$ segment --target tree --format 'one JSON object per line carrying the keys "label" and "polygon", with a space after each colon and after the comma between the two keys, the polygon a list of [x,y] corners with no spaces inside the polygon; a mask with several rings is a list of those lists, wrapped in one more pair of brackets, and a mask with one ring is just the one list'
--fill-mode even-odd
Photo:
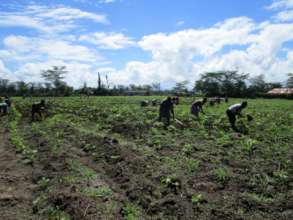
{"label": "tree", "polygon": [[209,96],[217,96],[221,95],[236,96],[241,96],[246,88],[245,80],[247,79],[248,75],[249,74],[240,74],[236,71],[220,71],[218,72],[209,72],[202,74],[200,79],[199,80],[195,82],[194,91],[200,92],[205,94]]}
{"label": "tree", "polygon": [[160,83],[152,83],[152,85],[151,86],[153,91],[160,91],[161,89],[161,87]]}
{"label": "tree", "polygon": [[174,88],[173,89],[174,92],[179,93],[187,93],[188,91],[188,87],[189,81],[187,80],[183,80],[185,81],[177,82]]}
{"label": "tree", "polygon": [[28,86],[25,82],[21,81],[17,81],[19,82],[16,82],[18,93],[19,91],[19,95],[23,95],[21,96],[27,95],[28,91]]}
{"label": "tree", "polygon": [[100,73],[98,73],[98,91],[102,89],[104,87],[101,79]]}
{"label": "tree", "polygon": [[9,84],[9,80],[1,78],[0,79],[0,94],[3,94],[7,92],[8,84]]}
{"label": "tree", "polygon": [[267,92],[267,85],[264,79],[264,75],[262,74],[259,75],[250,79],[250,84],[251,82],[250,89],[251,90],[255,92],[253,93],[263,93]]}
{"label": "tree", "polygon": [[66,86],[66,83],[62,80],[64,79],[64,75],[67,74],[66,66],[53,66],[53,68],[52,69],[44,70],[42,72],[42,77],[53,85],[55,89],[55,95],[57,95],[59,91],[64,90],[64,86]]}
{"label": "tree", "polygon": [[289,88],[293,88],[293,73],[289,73],[288,75],[287,86]]}
{"label": "tree", "polygon": [[266,90],[269,91],[275,88],[282,88],[282,84],[279,82],[273,82],[269,83],[266,83]]}

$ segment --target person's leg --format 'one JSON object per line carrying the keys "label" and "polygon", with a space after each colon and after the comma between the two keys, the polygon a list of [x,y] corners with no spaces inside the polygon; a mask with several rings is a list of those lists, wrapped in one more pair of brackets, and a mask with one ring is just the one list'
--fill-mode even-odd
{"label": "person's leg", "polygon": [[4,114],[5,116],[7,113],[7,106],[3,106]]}
{"label": "person's leg", "polygon": [[239,132],[239,131],[236,127],[235,125],[236,119],[235,113],[234,115],[231,111],[227,110],[227,116],[228,116],[231,127],[234,131]]}
{"label": "person's leg", "polygon": [[169,114],[166,118],[166,123],[168,127],[170,124],[170,116]]}
{"label": "person's leg", "polygon": [[191,111],[192,116],[193,114],[198,120],[199,116],[199,111],[198,107],[194,106],[192,106]]}
{"label": "person's leg", "polygon": [[40,120],[42,120],[43,119],[42,114],[42,113],[43,112],[39,111]]}

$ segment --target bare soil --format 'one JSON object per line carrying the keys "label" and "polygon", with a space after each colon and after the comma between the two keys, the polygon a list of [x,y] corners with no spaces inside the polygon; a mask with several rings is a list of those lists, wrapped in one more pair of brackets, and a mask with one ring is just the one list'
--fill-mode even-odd
{"label": "bare soil", "polygon": [[34,197],[34,193],[36,186],[32,181],[33,167],[26,165],[19,154],[18,156],[15,151],[15,147],[10,143],[9,138],[10,138],[8,130],[6,126],[5,126],[7,118],[1,117],[2,123],[0,130],[0,169],[1,167],[0,176],[0,207],[1,219],[9,220],[38,219],[36,215],[32,211],[32,204]]}

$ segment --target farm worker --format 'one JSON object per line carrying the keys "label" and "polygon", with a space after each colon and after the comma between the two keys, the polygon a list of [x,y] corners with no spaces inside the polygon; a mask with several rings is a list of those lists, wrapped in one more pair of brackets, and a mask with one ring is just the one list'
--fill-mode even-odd
{"label": "farm worker", "polygon": [[153,99],[151,102],[152,106],[157,106],[158,102],[158,100],[157,99]]}
{"label": "farm worker", "polygon": [[144,100],[140,102],[141,107],[145,107],[149,105],[149,101],[148,100]]}
{"label": "farm worker", "polygon": [[240,116],[241,117],[242,117],[241,112],[247,105],[247,103],[245,100],[244,102],[236,104],[233,105],[229,107],[226,111],[226,113],[229,119],[229,121],[233,130],[237,132],[239,132],[239,131],[236,127],[235,125],[236,121],[236,115]]}
{"label": "farm worker", "polygon": [[31,112],[32,116],[32,120],[36,119],[35,118],[35,115],[36,113],[39,114],[39,115],[42,119],[42,112],[45,108],[45,100],[41,100],[41,102],[37,103],[33,103],[32,106]]}
{"label": "farm worker", "polygon": [[171,97],[167,97],[160,105],[159,114],[159,121],[166,120],[166,125],[169,125],[170,123],[170,118],[171,114],[173,115],[173,119],[175,119],[174,110],[172,99]]}
{"label": "farm worker", "polygon": [[199,112],[203,112],[201,113],[205,114],[202,108],[205,103],[207,102],[207,98],[203,98],[202,100],[198,100],[193,102],[191,106],[191,114],[198,118],[199,116]]}
{"label": "farm worker", "polygon": [[4,103],[1,97],[0,100],[0,113],[7,114],[8,108],[8,106],[6,102],[4,100]]}
{"label": "farm worker", "polygon": [[7,105],[7,109],[8,111],[11,106],[11,101],[7,95],[6,95],[4,99],[4,101]]}
{"label": "farm worker", "polygon": [[179,96],[176,96],[171,98],[174,105],[178,105],[179,103]]}

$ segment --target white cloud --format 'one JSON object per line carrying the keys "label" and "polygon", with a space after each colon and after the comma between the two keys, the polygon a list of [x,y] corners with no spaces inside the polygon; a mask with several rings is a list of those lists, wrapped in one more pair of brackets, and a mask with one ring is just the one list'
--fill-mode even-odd
{"label": "white cloud", "polygon": [[286,8],[284,9],[293,8],[293,0],[274,0],[274,2],[266,8],[271,9],[281,9]]}
{"label": "white cloud", "polygon": [[180,26],[184,25],[185,21],[181,20],[182,21],[177,21],[176,24],[176,26]]}
{"label": "white cloud", "polygon": [[279,21],[292,21],[293,19],[293,10],[286,10],[288,11],[283,11],[279,12],[276,16],[274,16],[275,19]]}
{"label": "white cloud", "polygon": [[96,2],[91,0],[73,0],[76,2],[83,3],[92,4],[97,6],[99,4],[107,4],[117,2],[117,1],[121,2],[124,0],[97,0]]}
{"label": "white cloud", "polygon": [[14,81],[17,80],[17,79],[14,74],[13,74],[9,71],[10,70],[6,68],[2,60],[0,60],[0,79],[3,78],[1,79],[6,79]]}
{"label": "white cloud", "polygon": [[117,0],[100,0],[99,3],[104,3],[105,4],[109,3],[113,3]]}
{"label": "white cloud", "polygon": [[95,32],[97,33],[93,33],[86,35],[84,35],[80,36],[79,40],[81,41],[85,41],[93,44],[97,46],[102,49],[122,49],[131,46],[135,45],[135,42],[130,38],[121,33],[111,33],[99,32]]}
{"label": "white cloud", "polygon": [[38,31],[48,33],[65,32],[74,28],[78,26],[75,23],[76,20],[87,19],[97,23],[106,24],[110,23],[105,15],[92,13],[69,7],[56,7],[50,8],[45,6],[31,5],[27,7],[15,12],[0,12],[0,26],[5,27],[23,27],[37,30]]}
{"label": "white cloud", "polygon": [[[0,57],[4,58],[9,59],[14,59],[20,61],[50,59],[58,59],[66,61],[93,62],[100,61],[104,59],[99,55],[85,46],[77,45],[71,43],[67,41],[58,40],[54,39],[32,38],[21,36],[16,36],[12,35],[5,38],[4,41],[5,49],[0,52]],[[14,55],[11,57],[5,57],[5,54],[9,54]]]}
{"label": "white cloud", "polygon": [[39,19],[24,15],[10,15],[8,14],[4,15],[0,13],[0,27],[23,27],[37,30],[37,31],[50,33],[57,32],[63,32],[73,28],[75,25],[67,23],[68,24],[51,24],[48,22],[43,21]]}
{"label": "white cloud", "polygon": [[34,6],[29,6],[28,9],[29,13],[36,16],[37,17],[45,19],[52,19],[60,21],[69,21],[81,19],[88,19],[98,23],[107,24],[109,23],[105,15],[87,12],[76,8],[66,7],[61,7],[49,8],[44,6],[40,6],[32,5]]}
{"label": "white cloud", "polygon": [[[123,84],[136,83],[145,84],[159,81],[169,85],[175,82],[187,79],[191,81],[198,79],[201,73],[208,71],[231,70],[237,70],[248,73],[252,75],[264,74],[267,80],[276,81],[284,81],[286,74],[293,65],[293,52],[288,52],[287,57],[279,57],[279,52],[282,51],[283,44],[293,40],[293,24],[273,24],[269,22],[265,22],[258,24],[249,19],[244,17],[240,17],[226,20],[211,27],[206,29],[193,29],[185,30],[169,34],[161,33],[145,36],[137,43],[143,50],[151,52],[152,56],[152,61],[144,63],[145,62],[132,61],[126,64],[125,68],[112,73],[111,78],[117,83],[125,83]],[[225,51],[226,46],[234,49]]]}
{"label": "white cloud", "polygon": [[[4,49],[0,50],[0,74],[8,73],[7,67],[3,72],[3,62],[14,62],[18,64],[14,74],[17,79],[24,79],[28,81],[40,81],[40,70],[49,68],[53,65],[67,65],[69,73],[66,79],[68,83],[77,87],[85,82],[89,85],[96,85],[97,73],[108,74],[111,82],[117,84],[124,84],[137,83],[142,84],[160,82],[164,85],[170,85],[182,80],[188,80],[192,82],[199,78],[200,74],[207,71],[230,70],[237,69],[241,72],[251,73],[252,75],[264,74],[267,80],[278,81],[284,81],[286,74],[293,69],[293,52],[290,47],[284,50],[284,43],[293,41],[293,26],[289,1],[275,1],[270,8],[280,10],[279,14],[274,18],[279,20],[273,23],[269,20],[258,23],[247,17],[240,17],[228,19],[207,28],[197,29],[188,29],[170,33],[155,33],[143,37],[137,42],[122,33],[110,32],[98,32],[77,36],[72,33],[68,35],[61,35],[55,36],[47,35],[40,37],[29,38],[25,36],[8,36],[3,40]],[[64,7],[53,8],[35,7],[30,8],[30,14],[0,14],[5,17],[4,21],[0,20],[0,25],[8,26],[17,21],[20,26],[27,26],[47,33],[54,29],[61,31],[62,25],[69,29],[75,26],[76,19],[89,19],[95,22],[100,22],[98,18],[83,12]],[[92,47],[86,46],[85,42],[95,45],[100,49],[121,49],[133,46],[140,47],[144,53],[151,53],[151,60],[144,62],[131,59],[122,69],[116,69]],[[43,9],[45,13],[40,13]]]}
{"label": "white cloud", "polygon": [[138,43],[142,49],[152,52],[154,59],[161,60],[188,59],[192,59],[196,55],[207,57],[212,55],[220,50],[227,45],[244,45],[250,43],[251,39],[246,36],[256,28],[250,19],[243,17],[237,18],[229,19],[210,28],[206,29],[193,29],[185,30],[170,34],[169,35],[162,33],[146,36]]}
{"label": "white cloud", "polygon": [[41,71],[52,68],[52,66],[66,66],[66,69],[68,72],[65,77],[65,81],[70,85],[77,87],[81,85],[85,82],[87,82],[88,86],[96,86],[98,77],[96,73],[94,73],[90,64],[83,64],[76,62],[66,62],[59,60],[49,60],[45,62],[39,62],[27,63],[19,67],[15,74],[18,78],[23,80],[27,82],[43,82],[41,75]]}

